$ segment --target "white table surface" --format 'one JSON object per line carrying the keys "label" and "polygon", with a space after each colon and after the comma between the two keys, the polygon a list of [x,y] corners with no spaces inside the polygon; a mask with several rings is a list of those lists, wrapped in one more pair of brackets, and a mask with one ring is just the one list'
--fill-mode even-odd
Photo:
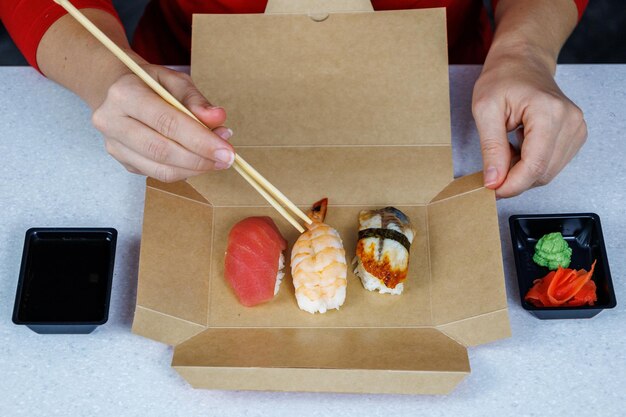
{"label": "white table surface", "polygon": [[[472,372],[449,396],[405,396],[213,391],[193,390],[170,366],[172,348],[130,333],[134,308],[145,183],[144,178],[129,174],[105,152],[100,134],[90,125],[90,111],[78,98],[28,68],[0,68],[0,320],[0,416],[193,416],[197,415],[278,416],[389,416],[393,415],[462,416],[562,416],[567,415],[626,416],[626,261],[626,139],[626,65],[559,66],[557,78],[564,92],[584,110],[589,127],[589,142],[554,182],[513,199],[498,201],[498,208],[512,332],[512,338],[469,349]],[[115,227],[119,233],[109,322],[90,335],[39,335],[11,321],[25,231],[30,227]],[[520,306],[508,227],[508,216],[519,213],[591,212],[600,215],[619,307],[587,320],[540,321],[527,313]],[[452,67],[450,72],[455,175],[469,174],[482,168],[478,140],[470,109],[471,91],[480,67]]]}

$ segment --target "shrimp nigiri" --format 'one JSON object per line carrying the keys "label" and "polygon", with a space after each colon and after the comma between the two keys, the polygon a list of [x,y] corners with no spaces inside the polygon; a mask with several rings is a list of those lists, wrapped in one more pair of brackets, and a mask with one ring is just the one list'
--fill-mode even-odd
{"label": "shrimp nigiri", "polygon": [[330,309],[338,309],[345,302],[347,279],[347,267],[344,248],[338,232],[333,228],[323,222],[326,214],[327,204],[326,198],[314,204],[308,215],[313,221],[306,232],[299,236],[292,249],[291,258],[291,269],[295,293],[299,308],[310,313],[324,313]]}

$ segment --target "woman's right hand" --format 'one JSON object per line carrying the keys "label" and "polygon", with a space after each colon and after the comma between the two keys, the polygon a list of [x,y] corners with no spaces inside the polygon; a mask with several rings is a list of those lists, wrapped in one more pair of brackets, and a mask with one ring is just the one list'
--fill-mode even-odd
{"label": "woman's right hand", "polygon": [[149,176],[164,182],[172,182],[185,179],[212,170],[226,169],[232,165],[235,156],[233,148],[227,141],[232,136],[232,131],[223,126],[227,115],[223,108],[214,106],[199,92],[188,75],[158,65],[143,65],[144,69],[170,92],[211,130],[207,129],[188,116],[168,104],[135,75],[128,73],[121,76],[110,86],[103,103],[93,111],[92,123],[104,136],[106,150],[130,172]]}

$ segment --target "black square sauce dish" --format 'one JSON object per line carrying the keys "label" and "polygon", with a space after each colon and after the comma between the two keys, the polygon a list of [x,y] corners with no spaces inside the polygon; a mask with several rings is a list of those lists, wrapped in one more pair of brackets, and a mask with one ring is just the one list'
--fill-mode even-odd
{"label": "black square sauce dish", "polygon": [[[569,319],[590,318],[598,314],[604,309],[615,308],[616,302],[599,216],[593,213],[583,213],[579,214],[552,214],[514,215],[509,218],[509,223],[517,274],[520,295],[522,307],[530,313],[540,319]],[[532,287],[535,280],[542,278],[550,272],[548,268],[537,265],[533,260],[533,256],[537,242],[542,236],[554,232],[560,232],[572,250],[571,263],[568,268],[589,270],[593,261],[597,261],[592,278],[596,285],[597,300],[594,305],[549,307],[538,307],[525,301],[524,297]]]}
{"label": "black square sauce dish", "polygon": [[63,333],[91,333],[97,326],[105,323],[108,319],[109,306],[115,254],[117,231],[112,228],[31,228],[26,233],[25,241],[13,315],[13,323],[25,326],[40,334]]}

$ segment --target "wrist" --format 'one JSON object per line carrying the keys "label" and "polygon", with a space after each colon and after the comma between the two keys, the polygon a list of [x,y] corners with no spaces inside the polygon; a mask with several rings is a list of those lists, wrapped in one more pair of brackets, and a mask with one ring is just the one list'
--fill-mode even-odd
{"label": "wrist", "polygon": [[493,42],[485,64],[489,66],[491,62],[504,59],[509,60],[526,60],[543,71],[547,71],[553,75],[556,69],[556,61],[561,48],[577,23],[577,11],[575,3],[571,0],[523,0],[499,0],[495,14],[495,20],[496,28]]}
{"label": "wrist", "polygon": [[514,38],[510,37],[502,37],[495,39],[490,49],[484,64],[484,69],[486,70],[496,66],[500,66],[504,63],[508,63],[512,64],[519,63],[527,67],[531,67],[538,71],[544,72],[554,76],[556,70],[557,54],[539,43],[519,36]]}
{"label": "wrist", "polygon": [[96,64],[90,70],[91,74],[78,82],[74,91],[93,109],[97,108],[104,100],[110,86],[120,77],[126,73],[126,68],[111,54],[107,50],[99,49],[91,54]]}
{"label": "wrist", "polygon": [[[52,24],[41,39],[37,51],[37,61],[40,69],[45,76],[68,88],[77,94],[93,109],[99,107],[106,97],[109,87],[122,76],[130,72],[116,57],[69,15],[65,15]],[[127,52],[140,63],[146,63],[137,54],[131,51],[123,28],[115,17],[104,11],[97,9],[83,9],[82,12],[93,22],[115,43]]]}

